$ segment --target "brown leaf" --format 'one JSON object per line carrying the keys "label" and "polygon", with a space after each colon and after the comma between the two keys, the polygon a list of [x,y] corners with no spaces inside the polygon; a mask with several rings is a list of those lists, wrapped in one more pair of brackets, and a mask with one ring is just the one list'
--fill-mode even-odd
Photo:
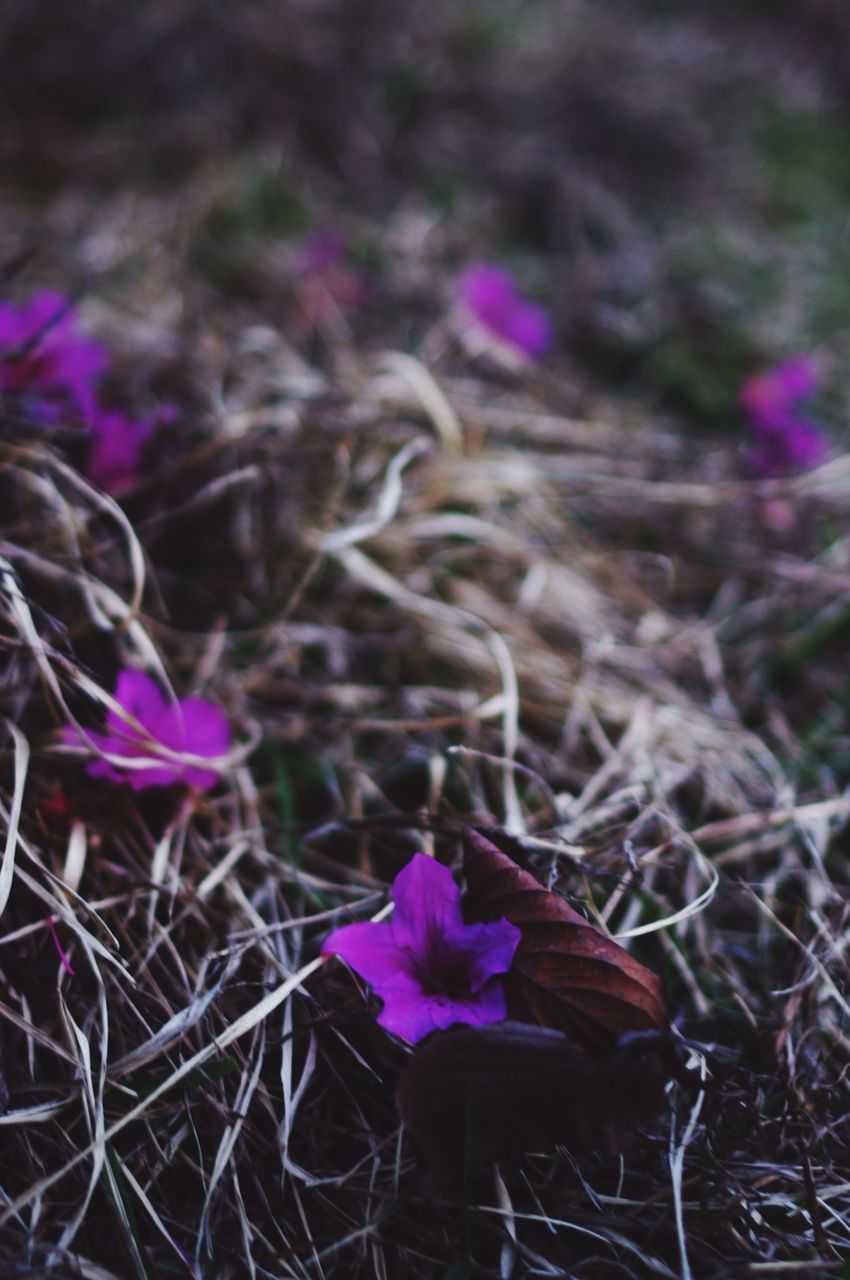
{"label": "brown leaf", "polygon": [[429,1184],[433,1190],[456,1186],[462,1179],[494,1161],[510,1165],[525,1151],[548,1151],[561,1144],[578,1153],[600,1151],[614,1156],[628,1144],[636,1129],[662,1112],[674,1050],[668,1037],[653,1033],[625,1037],[610,1057],[602,1063],[562,1032],[525,1023],[506,1022],[480,1027],[457,1027],[432,1035],[413,1053],[400,1077],[397,1099],[401,1116],[425,1156]]}
{"label": "brown leaf", "polygon": [[506,984],[510,1009],[518,1015],[529,1015],[541,1025],[565,1031],[592,1049],[607,1049],[622,1032],[666,1029],[668,1022],[659,978],[568,905],[559,895],[547,890],[480,833],[468,827],[463,836],[464,866],[467,888],[463,902],[465,918],[470,922],[490,922],[505,918],[520,928],[522,936]]}

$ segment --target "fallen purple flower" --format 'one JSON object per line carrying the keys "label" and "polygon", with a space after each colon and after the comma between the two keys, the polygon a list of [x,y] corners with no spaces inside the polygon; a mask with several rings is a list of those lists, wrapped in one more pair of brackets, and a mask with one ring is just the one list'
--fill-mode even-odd
{"label": "fallen purple flower", "polygon": [[482,1025],[506,1018],[505,996],[500,978],[509,968],[520,937],[520,930],[505,920],[484,924],[463,924],[459,891],[448,869],[424,854],[416,854],[396,877],[391,895],[396,907],[390,922],[352,924],[333,931],[323,945],[322,954],[339,956],[372,987],[384,1003],[377,1022],[387,1030],[414,1044],[431,1032],[458,1023]]}
{"label": "fallen purple flower", "polygon": [[755,439],[747,455],[747,467],[755,475],[767,478],[809,469],[821,461],[827,450],[827,443],[817,425],[798,413],[798,403],[814,395],[818,383],[814,363],[805,357],[794,357],[750,378],[743,384],[739,397]]}
{"label": "fallen purple flower", "polygon": [[0,391],[26,396],[28,409],[41,423],[52,424],[68,413],[87,421],[95,411],[95,384],[108,366],[108,356],[101,345],[77,332],[75,312],[69,300],[59,292],[45,291],[37,294],[20,307],[0,302]]}
{"label": "fallen purple flower", "polygon": [[[203,766],[163,754],[162,750],[207,759],[217,759],[226,753],[230,744],[230,725],[221,709],[204,699],[193,697],[170,702],[153,679],[139,671],[128,669],[119,672],[114,695],[116,703],[141,726],[137,729],[111,708],[106,715],[106,733],[88,732],[88,739],[102,752],[131,761],[143,759],[152,763],[137,767],[99,758],[86,767],[90,776],[118,783],[127,783],[134,791],[180,783],[200,789],[211,788],[220,778],[220,768]],[[80,738],[76,729],[69,727],[64,732],[65,741],[76,744]]]}
{"label": "fallen purple flower", "polygon": [[499,266],[480,264],[469,269],[461,275],[457,283],[458,298],[472,320],[490,336],[533,359],[541,358],[551,343],[551,326],[545,311],[536,304],[525,301],[518,293],[511,275]]}

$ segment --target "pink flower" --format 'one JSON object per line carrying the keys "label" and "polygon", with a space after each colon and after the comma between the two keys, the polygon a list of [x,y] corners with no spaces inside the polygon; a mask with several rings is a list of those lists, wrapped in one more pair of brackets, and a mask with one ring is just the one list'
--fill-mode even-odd
{"label": "pink flower", "polygon": [[140,463],[143,446],[153,428],[153,423],[133,421],[120,411],[98,409],[91,422],[90,447],[86,473],[93,483],[106,492],[114,494],[120,493],[134,483]]}
{"label": "pink flower", "polygon": [[378,1024],[413,1044],[433,1031],[458,1023],[481,1025],[506,1018],[505,995],[498,975],[507,972],[520,939],[520,930],[506,920],[467,926],[462,920],[459,891],[447,868],[420,852],[396,876],[391,895],[396,907],[390,922],[353,924],[336,929],[324,942],[322,954],[339,956],[372,987],[383,1002]]}
{"label": "pink flower", "polygon": [[[98,758],[86,767],[90,776],[128,785],[135,791],[180,783],[200,789],[212,788],[220,776],[220,767],[208,767],[175,758],[167,753],[180,753],[204,759],[215,759],[227,753],[230,742],[230,726],[222,710],[202,698],[188,698],[172,702],[167,700],[156,682],[142,672],[126,668],[118,674],[114,697],[121,708],[138,723],[138,729],[113,710],[106,711],[106,733],[89,732],[88,737],[99,750],[127,761],[127,765]],[[78,731],[69,726],[64,732],[65,741],[77,744]],[[129,761],[146,760],[145,766],[134,767]]]}
{"label": "pink flower", "polygon": [[474,322],[490,336],[522,353],[530,359],[540,359],[551,343],[551,326],[546,312],[540,307],[521,298],[510,274],[499,266],[480,264],[470,268],[461,275],[457,283],[458,298]]}
{"label": "pink flower", "polygon": [[756,475],[770,477],[807,469],[817,464],[826,453],[826,442],[817,426],[799,413],[797,403],[812,396],[818,386],[814,363],[805,357],[794,357],[750,378],[744,383],[739,396],[755,438],[747,457],[749,469]]}
{"label": "pink flower", "polygon": [[30,397],[30,409],[39,421],[51,424],[57,421],[63,412],[88,420],[95,411],[95,384],[109,365],[107,354],[100,345],[77,332],[74,310],[69,300],[58,292],[44,290],[19,307],[0,302],[0,390]]}

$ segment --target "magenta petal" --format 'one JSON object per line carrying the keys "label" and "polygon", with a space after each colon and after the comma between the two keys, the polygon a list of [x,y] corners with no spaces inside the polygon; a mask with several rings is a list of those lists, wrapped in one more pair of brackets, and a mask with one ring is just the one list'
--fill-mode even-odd
{"label": "magenta petal", "polygon": [[[86,770],[89,776],[119,784],[126,783],[136,792],[151,786],[164,786],[180,780],[179,772],[167,765],[154,765],[137,768],[113,763],[99,756],[87,765]],[[113,736],[89,732],[88,736],[94,746],[112,755],[133,759],[142,759],[148,755],[141,739],[129,742]],[[151,744],[149,754],[154,755],[155,747]]]}
{"label": "magenta petal", "polygon": [[401,948],[407,949],[427,965],[433,950],[433,942],[453,927],[462,927],[459,891],[448,868],[422,853],[417,853],[399,873],[393,885],[392,897],[396,906],[391,925],[396,944]]}
{"label": "magenta petal", "polygon": [[[135,769],[131,768],[121,772],[119,779],[129,785],[132,790],[137,792],[151,787],[168,786],[189,782],[187,771],[178,765],[168,765],[164,764]],[[198,771],[198,773],[203,773],[206,780],[200,784],[204,788],[215,784],[218,775],[210,771]]]}
{"label": "magenta petal", "polygon": [[193,765],[179,765],[176,770],[173,781],[182,783],[200,790],[207,790],[215,786],[221,775],[219,771],[213,768],[205,768]]}
{"label": "magenta petal", "polygon": [[323,943],[322,955],[337,955],[381,995],[386,987],[408,972],[410,959],[397,947],[391,926],[387,923],[374,923],[370,922],[347,925],[334,930]]}
{"label": "magenta petal", "polygon": [[416,1043],[434,1030],[444,1030],[455,1024],[482,1025],[505,1019],[506,1013],[505,997],[501,982],[494,978],[489,981],[473,999],[458,999],[443,995],[424,995],[413,980],[394,982],[384,997],[384,1007],[377,1021],[387,1030],[411,1043]]}
{"label": "magenta petal", "polygon": [[740,398],[756,441],[747,456],[748,467],[753,474],[764,477],[778,476],[809,468],[821,461],[827,451],[827,444],[817,426],[799,414],[797,403],[813,394],[817,385],[817,371],[813,361],[802,355],[785,361],[762,373],[750,377],[741,388]]}
{"label": "magenta petal", "polygon": [[811,397],[817,389],[817,371],[814,362],[806,356],[796,356],[782,362],[774,367],[768,375],[777,395],[791,403]]}
{"label": "magenta petal", "polygon": [[0,387],[34,395],[57,397],[63,402],[63,407],[82,417],[88,417],[95,408],[94,385],[108,365],[108,357],[100,345],[75,331],[75,316],[67,298],[55,291],[44,291],[20,307],[0,305]]}
{"label": "magenta petal", "polygon": [[[168,707],[160,722],[158,736],[163,745],[173,750],[196,756],[214,758],[225,755],[230,745],[230,723],[220,708],[202,698],[188,698]],[[178,775],[177,779],[204,790],[214,785],[219,775],[217,770],[175,761],[171,765]]]}
{"label": "magenta petal", "polygon": [[480,323],[495,332],[501,332],[516,303],[516,294],[513,280],[508,272],[494,265],[480,264],[465,271],[458,280],[457,289],[459,298]]}
{"label": "magenta petal", "polygon": [[806,469],[815,466],[825,456],[826,446],[822,436],[815,426],[802,419],[789,428],[785,438],[785,450],[788,467]]}
{"label": "magenta petal", "polygon": [[[97,764],[89,766],[88,772],[93,776],[99,776],[115,782],[128,784],[135,793],[150,787],[169,786],[185,781],[184,772],[180,766],[154,764],[138,768],[128,767],[114,767],[105,762],[99,762],[103,770],[96,773]],[[144,758],[141,752],[133,753],[140,758]]]}
{"label": "magenta petal", "polygon": [[86,470],[91,481],[106,492],[117,493],[131,485],[135,480],[140,463],[143,446],[152,429],[150,423],[133,421],[121,412],[98,410],[91,423],[91,446]]}
{"label": "magenta petal", "polygon": [[495,265],[479,264],[463,273],[457,284],[458,297],[474,319],[495,338],[512,346],[531,358],[540,358],[551,342],[551,329],[547,315],[541,307],[521,299],[510,273]]}
{"label": "magenta petal", "polygon": [[469,993],[478,993],[489,979],[508,970],[521,937],[520,929],[506,920],[491,923],[467,925],[446,931],[444,945],[445,952],[451,955],[456,966],[464,970]]}
{"label": "magenta petal", "polygon": [[168,747],[202,757],[217,757],[226,753],[230,744],[230,724],[224,713],[218,706],[201,698],[194,697],[180,700],[177,704],[168,707],[159,725],[159,739]]}
{"label": "magenta petal", "polygon": [[[114,695],[115,701],[153,736],[157,736],[161,719],[168,709],[168,704],[157,682],[143,672],[133,669],[124,669],[118,675]],[[138,734],[134,733],[122,717],[110,709],[106,717],[107,727],[125,740],[130,736],[140,743],[144,741]]]}
{"label": "magenta petal", "polygon": [[120,784],[126,780],[126,774],[120,771],[110,764],[105,760],[99,758],[89,763],[86,767],[86,773],[91,777]]}
{"label": "magenta petal", "polygon": [[437,1002],[432,998],[424,996],[417,982],[407,975],[399,975],[383,992],[384,1006],[377,1018],[378,1023],[386,1030],[411,1043],[416,1043],[439,1027],[434,1017]]}
{"label": "magenta petal", "polygon": [[505,338],[532,359],[540,358],[550,345],[551,333],[549,320],[542,308],[530,303],[519,303],[510,318],[505,330]]}
{"label": "magenta petal", "polygon": [[[89,776],[119,783],[124,780],[125,774],[102,757],[97,757],[85,766]],[[121,744],[117,743],[111,735],[104,734],[93,731],[87,731],[87,738],[96,749],[113,754],[121,754]],[[71,732],[76,733],[72,728]]]}
{"label": "magenta petal", "polygon": [[443,997],[436,999],[433,1003],[431,1014],[435,1026],[441,1030],[458,1023],[469,1025],[485,1025],[506,1018],[506,1001],[501,981],[494,978],[487,983],[473,1000],[453,1000]]}

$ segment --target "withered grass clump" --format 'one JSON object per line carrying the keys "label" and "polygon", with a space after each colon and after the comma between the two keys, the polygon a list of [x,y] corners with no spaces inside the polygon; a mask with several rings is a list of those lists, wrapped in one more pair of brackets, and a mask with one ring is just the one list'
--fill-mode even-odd
{"label": "withered grass clump", "polygon": [[[341,374],[293,371],[268,334],[238,411],[225,405],[168,470],[150,469],[121,507],[93,491],[49,442],[6,432],[3,453],[4,820],[10,833],[0,877],[3,891],[4,1264],[46,1274],[121,1275],[193,1270],[200,1275],[442,1274],[458,1258],[487,1269],[510,1257],[517,1274],[699,1273],[758,1260],[832,1262],[842,1254],[846,1207],[846,799],[794,780],[793,728],[777,695],[754,696],[757,666],[775,658],[769,627],[776,612],[830,607],[833,576],[790,540],[766,559],[757,503],[792,502],[801,523],[844,501],[843,459],[799,480],[758,487],[723,476],[707,482],[659,436],[624,425],[558,416],[558,384],[495,380],[445,349],[435,370],[409,356],[346,357]],[[350,977],[315,956],[332,923],[377,911],[389,880],[417,847],[451,860],[467,820],[508,828],[529,865],[662,972],[676,1022],[708,1047],[709,1076],[693,1093],[673,1093],[670,1116],[618,1162],[590,1150],[503,1170],[490,1200],[465,1206],[427,1198],[394,1108],[394,1083],[406,1053],[377,1027]],[[199,800],[171,790],[131,794],[87,778],[79,752],[61,745],[56,729],[72,717],[91,725],[120,665],[165,670],[180,692],[199,692],[227,708],[241,745],[224,784]],[[626,550],[610,534],[619,506],[627,529],[644,524],[677,550],[666,559]]]}
{"label": "withered grass clump", "polygon": [[[841,1275],[850,1251],[846,648],[850,458],[840,448],[816,471],[776,481],[745,481],[732,437],[708,434],[639,393],[628,402],[559,354],[543,369],[516,371],[466,349],[449,311],[452,273],[493,234],[493,206],[474,191],[441,220],[403,202],[382,223],[345,205],[346,228],[383,255],[375,297],[359,319],[331,307],[317,324],[299,298],[288,210],[268,209],[251,184],[274,168],[262,147],[218,162],[204,81],[171,142],[197,164],[179,191],[169,184],[168,111],[154,113],[159,160],[138,184],[116,176],[120,114],[86,139],[43,131],[24,201],[4,191],[0,252],[8,294],[92,280],[80,303],[86,324],[110,348],[125,402],[176,404],[177,419],[151,437],[138,483],[116,503],[84,480],[73,430],[44,431],[7,403],[0,419],[0,816],[5,830],[0,868],[0,1274],[106,1280],[135,1276],[382,1278]],[[460,830],[470,822],[506,836],[517,859],[662,976],[675,1026],[703,1049],[660,1124],[646,1128],[620,1160],[595,1149],[528,1155],[467,1197],[428,1188],[394,1101],[406,1049],[380,1030],[356,980],[318,950],[331,927],[378,913],[392,879],[416,849],[458,866]],[[87,777],[85,752],[62,743],[63,724],[96,725],[119,668],[135,665],[224,707],[235,729],[231,766],[219,787],[198,798],[175,788],[132,793]],[[465,165],[486,152],[486,179],[505,196],[510,234],[528,234],[530,273],[546,278],[528,211],[559,225],[563,185],[539,186],[527,115],[504,106],[499,149],[480,124],[508,81],[499,58],[464,100],[425,94],[396,138],[346,117],[343,159],[365,183],[376,137],[387,191],[403,189],[419,153],[403,139],[460,137]],[[587,128],[570,141],[583,208],[618,236],[619,252],[594,260],[601,332],[620,290],[652,290],[675,233],[644,255],[633,208],[604,182],[644,156],[612,140],[643,102],[641,138],[660,108],[648,87],[666,57],[689,83],[718,65],[687,21],[644,51],[611,128],[591,88],[571,82]],[[318,39],[303,5],[293,5],[292,60],[299,72],[350,64],[353,85],[372,86],[375,43],[421,39],[387,22]],[[337,217],[324,120],[340,103],[303,96],[296,132],[317,221]],[[699,182],[709,138],[659,129],[656,142],[681,183]],[[533,22],[516,56],[551,97],[560,55]],[[623,31],[607,44],[588,10],[582,19],[593,58],[621,60]],[[6,92],[25,106],[54,72],[42,59]],[[237,141],[252,133],[260,75],[230,122]],[[634,320],[651,328],[670,299],[661,289]],[[189,27],[212,40],[221,24],[196,5]],[[46,173],[56,188],[33,229],[32,202]],[[157,33],[169,51],[183,28],[175,13]],[[426,37],[439,46],[447,11],[437,4]],[[585,332],[584,294],[561,333]],[[260,19],[240,31],[250,52],[262,46]],[[67,18],[84,44],[89,5]],[[446,84],[467,55],[453,43]],[[620,268],[649,261],[651,279]],[[103,39],[119,62],[119,29]]]}

